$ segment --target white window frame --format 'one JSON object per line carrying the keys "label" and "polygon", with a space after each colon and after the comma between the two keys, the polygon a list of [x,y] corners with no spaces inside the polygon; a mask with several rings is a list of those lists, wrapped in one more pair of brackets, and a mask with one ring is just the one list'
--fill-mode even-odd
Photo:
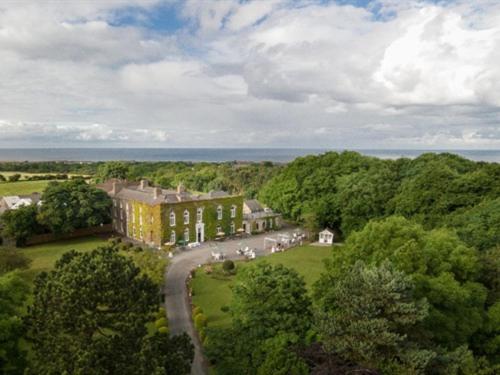
{"label": "white window frame", "polygon": [[219,225],[217,225],[216,230],[217,233],[215,234],[217,234],[222,232],[222,227]]}
{"label": "white window frame", "polygon": [[176,232],[173,230],[172,229],[170,236],[170,243],[175,244],[176,242]]}
{"label": "white window frame", "polygon": [[197,208],[197,223],[202,223],[203,221],[203,208]]}
{"label": "white window frame", "polygon": [[185,228],[184,233],[184,241],[187,243],[189,243],[189,228]]}
{"label": "white window frame", "polygon": [[175,227],[176,223],[176,216],[174,211],[172,210],[169,215],[169,222],[171,227]]}
{"label": "white window frame", "polygon": [[186,210],[184,210],[183,218],[184,220],[184,224],[189,224],[190,216],[189,212],[186,208]]}
{"label": "white window frame", "polygon": [[222,205],[219,205],[217,208],[217,218],[218,220],[222,220],[223,216],[223,209]]}
{"label": "white window frame", "polygon": [[231,218],[235,218],[236,216],[236,209],[237,209],[235,205],[232,205],[231,210]]}
{"label": "white window frame", "polygon": [[230,230],[231,234],[235,234],[236,230],[235,229],[235,224],[236,223],[232,222],[230,228]]}

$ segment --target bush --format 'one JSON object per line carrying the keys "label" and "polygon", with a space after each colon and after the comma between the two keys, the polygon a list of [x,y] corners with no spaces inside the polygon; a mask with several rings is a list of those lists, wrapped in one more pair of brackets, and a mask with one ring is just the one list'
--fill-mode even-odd
{"label": "bush", "polygon": [[158,332],[162,334],[168,334],[169,332],[169,331],[168,327],[163,326],[159,328],[158,327]]}
{"label": "bush", "polygon": [[222,265],[222,268],[224,272],[229,274],[234,272],[235,268],[235,265],[233,261],[228,259],[224,261]]}
{"label": "bush", "polygon": [[8,177],[8,179],[9,182],[16,182],[20,180],[21,179],[21,175],[19,174],[14,174]]}
{"label": "bush", "polygon": [[132,243],[127,242],[123,242],[120,246],[120,250],[127,251],[128,251],[133,247]]}
{"label": "bush", "polygon": [[207,320],[206,316],[202,313],[198,313],[194,318],[194,323],[195,327],[199,332],[207,326]]}
{"label": "bush", "polygon": [[220,309],[222,312],[227,313],[230,311],[230,307],[226,305],[224,307],[223,305]]}
{"label": "bush", "polygon": [[168,325],[167,319],[164,317],[161,318],[155,321],[155,324],[156,328],[160,329],[162,327],[167,327]]}
{"label": "bush", "polygon": [[166,316],[166,311],[164,307],[160,307],[156,315],[157,319],[159,319]]}
{"label": "bush", "polygon": [[195,316],[197,316],[199,314],[203,314],[203,312],[202,308],[198,306],[194,306],[192,311],[192,315]]}
{"label": "bush", "polygon": [[143,248],[139,246],[135,246],[131,248],[131,252],[132,251],[136,253],[139,253],[143,251]]}
{"label": "bush", "polygon": [[0,249],[0,274],[6,273],[16,269],[27,269],[32,261],[27,257],[19,251],[15,249],[3,248],[5,249]]}
{"label": "bush", "polygon": [[2,182],[6,181],[6,178],[2,175],[0,173],[0,182]]}

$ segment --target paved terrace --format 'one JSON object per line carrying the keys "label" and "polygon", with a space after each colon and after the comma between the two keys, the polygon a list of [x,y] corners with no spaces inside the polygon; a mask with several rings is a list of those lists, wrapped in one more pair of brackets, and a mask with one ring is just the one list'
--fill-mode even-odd
{"label": "paved terrace", "polygon": [[195,346],[195,356],[192,367],[191,374],[198,375],[208,374],[208,368],[202,353],[201,345],[198,339],[191,320],[191,309],[187,295],[186,280],[191,270],[201,264],[207,263],[207,261],[212,260],[211,253],[216,245],[218,249],[226,254],[227,259],[237,260],[246,258],[236,254],[236,250],[240,247],[240,243],[245,247],[254,248],[257,256],[269,255],[272,252],[263,250],[265,237],[276,239],[279,233],[292,233],[295,228],[289,228],[278,231],[254,235],[241,239],[227,240],[223,242],[206,242],[201,246],[197,248],[182,251],[174,256],[167,270],[165,291],[166,295],[166,307],[170,332],[175,335],[186,331],[192,339]]}

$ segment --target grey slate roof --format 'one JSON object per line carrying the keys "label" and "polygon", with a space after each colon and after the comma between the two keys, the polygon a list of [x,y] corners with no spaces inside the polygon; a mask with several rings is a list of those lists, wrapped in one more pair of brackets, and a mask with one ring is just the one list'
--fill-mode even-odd
{"label": "grey slate roof", "polygon": [[254,213],[264,211],[264,209],[261,204],[257,200],[253,199],[251,200],[246,200],[244,203],[252,213]]}

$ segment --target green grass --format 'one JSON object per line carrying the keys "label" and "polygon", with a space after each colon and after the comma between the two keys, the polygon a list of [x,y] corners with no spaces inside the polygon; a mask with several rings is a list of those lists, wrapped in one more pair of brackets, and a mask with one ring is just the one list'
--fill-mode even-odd
{"label": "green grass", "polygon": [[30,194],[36,192],[42,193],[43,191],[50,181],[46,180],[40,181],[29,181],[7,182],[0,182],[0,196],[17,195],[25,195]]}
{"label": "green grass", "polygon": [[[207,317],[209,327],[224,327],[230,325],[230,318],[229,314],[221,311],[221,307],[229,305],[232,297],[231,286],[234,282],[235,276],[223,276],[217,271],[209,275],[201,269],[196,272],[196,276],[192,281],[192,286],[194,294],[192,299],[194,304],[201,307]],[[287,267],[295,269],[299,274],[303,276],[309,290],[314,283],[318,279],[324,268],[323,260],[329,257],[332,251],[330,247],[302,246],[304,247],[295,248],[282,253],[273,254],[256,260],[251,262],[237,262],[237,267],[238,271],[252,264],[265,261],[272,264],[282,264]],[[220,265],[213,267],[217,270]]]}
{"label": "green grass", "polygon": [[55,263],[64,253],[74,249],[75,250],[83,252],[89,252],[97,247],[106,243],[105,239],[93,236],[61,241],[27,247],[19,250],[33,261],[32,262],[29,269],[23,270],[21,274],[30,282],[32,282],[37,274],[43,271],[50,271],[53,267]]}

